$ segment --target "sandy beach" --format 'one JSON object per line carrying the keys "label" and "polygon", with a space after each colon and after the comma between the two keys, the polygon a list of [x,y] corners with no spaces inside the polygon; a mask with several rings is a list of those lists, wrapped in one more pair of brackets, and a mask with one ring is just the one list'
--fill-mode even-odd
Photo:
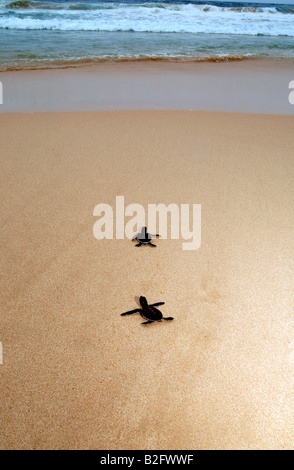
{"label": "sandy beach", "polygon": [[[293,255],[293,116],[190,111],[137,110],[63,113],[0,113],[1,151],[1,264],[2,281],[0,337],[3,347],[3,363],[0,367],[1,385],[0,448],[8,449],[293,449],[294,384]],[[104,202],[114,207],[116,195],[124,195],[126,204],[202,204],[202,244],[197,251],[182,251],[182,240],[156,240],[157,248],[135,247],[130,240],[98,240],[93,237],[94,205]],[[142,326],[140,316],[120,317],[121,313],[137,307],[140,294],[152,302],[165,301],[162,312],[176,320]]]}
{"label": "sandy beach", "polygon": [[182,62],[154,61],[150,60],[144,61],[114,62],[108,61],[97,64],[66,68],[66,63],[60,68],[0,72],[0,80],[3,86],[3,103],[0,107],[0,112],[45,112],[125,110],[194,110],[293,115],[293,106],[289,102],[289,84],[293,79],[294,59],[284,59],[252,58],[250,59],[214,62],[205,61],[201,62],[186,61]]}

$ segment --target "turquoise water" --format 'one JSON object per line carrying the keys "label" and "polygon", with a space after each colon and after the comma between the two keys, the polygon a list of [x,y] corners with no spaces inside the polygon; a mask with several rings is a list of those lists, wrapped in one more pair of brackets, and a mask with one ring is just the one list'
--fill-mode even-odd
{"label": "turquoise water", "polygon": [[0,70],[10,69],[58,66],[95,62],[103,60],[144,60],[148,59],[183,60],[211,60],[238,59],[254,57],[271,57],[294,58],[294,6],[288,5],[241,4],[229,3],[198,4],[194,3],[148,2],[144,3],[134,2],[115,3],[107,2],[35,2],[24,0],[13,2],[4,0],[0,0]]}

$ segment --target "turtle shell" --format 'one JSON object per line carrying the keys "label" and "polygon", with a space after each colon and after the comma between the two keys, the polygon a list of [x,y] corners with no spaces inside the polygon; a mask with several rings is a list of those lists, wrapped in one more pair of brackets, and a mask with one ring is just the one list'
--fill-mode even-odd
{"label": "turtle shell", "polygon": [[163,317],[162,313],[156,308],[148,305],[143,309],[142,310],[141,314],[143,318],[144,318],[147,320],[156,321],[160,321]]}
{"label": "turtle shell", "polygon": [[152,241],[152,237],[150,235],[149,237],[149,233],[146,237],[146,238],[140,234],[140,235],[137,236],[136,239],[138,242],[143,243],[150,243],[148,242]]}
{"label": "turtle shell", "polygon": [[136,239],[139,243],[146,244],[150,243],[151,239],[150,240],[146,239],[140,239],[138,238]]}

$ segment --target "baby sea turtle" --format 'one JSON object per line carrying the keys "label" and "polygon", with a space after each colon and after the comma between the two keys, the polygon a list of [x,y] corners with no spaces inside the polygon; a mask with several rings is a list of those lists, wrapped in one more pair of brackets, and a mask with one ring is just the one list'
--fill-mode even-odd
{"label": "baby sea turtle", "polygon": [[156,307],[164,304],[164,302],[159,302],[154,304],[148,305],[147,299],[145,297],[141,296],[140,297],[139,301],[142,308],[138,308],[121,314],[121,316],[134,315],[132,314],[140,313],[140,314],[143,318],[147,320],[146,322],[142,322],[142,324],[147,324],[155,322],[161,322],[163,318],[165,320],[170,320],[168,321],[175,319],[172,317],[166,317],[164,318],[162,314]]}
{"label": "baby sea turtle", "polygon": [[147,232],[147,227],[143,227],[140,234],[139,232],[133,239],[133,241],[135,240],[139,242],[139,243],[134,246],[138,247],[144,245],[148,245],[154,247],[156,247],[156,245],[152,243],[151,244],[152,237],[160,237],[160,234],[152,235]]}

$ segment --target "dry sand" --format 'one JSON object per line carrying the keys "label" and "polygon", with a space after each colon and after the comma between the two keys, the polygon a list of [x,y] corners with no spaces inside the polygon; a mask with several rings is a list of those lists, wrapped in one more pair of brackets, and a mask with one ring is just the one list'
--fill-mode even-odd
{"label": "dry sand", "polygon": [[[114,112],[42,114],[1,114],[0,119],[1,145],[1,261],[2,287],[0,339],[3,345],[3,363],[0,367],[1,383],[1,449],[276,449],[293,448],[294,399],[293,236],[293,121],[291,116],[256,115],[179,111],[118,111]],[[93,235],[93,207],[102,201],[114,206],[116,195],[125,195],[125,203],[177,203],[202,204],[202,245],[198,251],[182,251],[182,240],[157,240],[157,249],[137,248],[128,240],[96,240]],[[145,295],[150,302],[165,301],[162,311],[167,316],[174,315],[175,321],[142,326],[140,316],[121,318],[120,313],[137,307],[138,295]]]}

